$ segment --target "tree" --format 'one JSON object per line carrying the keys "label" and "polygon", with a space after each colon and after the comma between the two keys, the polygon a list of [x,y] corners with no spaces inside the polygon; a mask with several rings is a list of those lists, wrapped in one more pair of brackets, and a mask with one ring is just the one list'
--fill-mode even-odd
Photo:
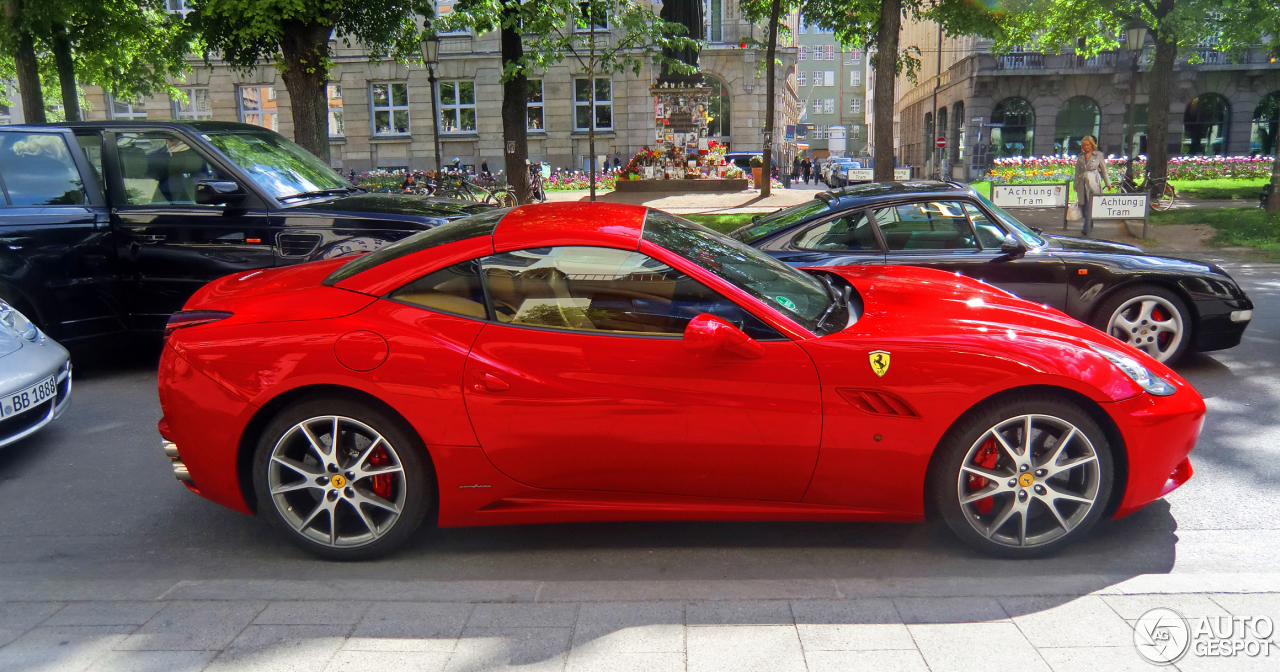
{"label": "tree", "polygon": [[206,63],[217,53],[231,68],[245,73],[265,62],[275,65],[289,93],[295,141],[326,162],[330,159],[328,136],[328,103],[325,89],[332,63],[328,40],[335,35],[349,45],[353,40],[363,44],[374,59],[381,55],[403,62],[416,55],[422,37],[421,18],[435,15],[432,0],[193,0],[189,20],[204,40]]}
{"label": "tree", "polygon": [[900,49],[901,20],[904,14],[920,20],[930,20],[939,23],[948,35],[979,35],[994,37],[1004,29],[997,19],[999,14],[982,4],[965,0],[806,0],[801,12],[807,23],[834,30],[836,37],[843,45],[876,49],[872,59],[876,80],[874,92],[874,179],[879,181],[893,180],[894,96],[896,77],[904,71],[913,81],[920,65],[918,48]]}
{"label": "tree", "polygon": [[744,0],[739,4],[745,18],[754,23],[767,20],[768,32],[768,40],[766,50],[766,72],[767,82],[766,105],[766,117],[764,127],[763,163],[761,190],[761,197],[771,196],[772,150],[775,128],[776,73],[777,65],[776,51],[779,31],[787,31],[786,27],[780,25],[780,18],[795,11],[801,0]]}
{"label": "tree", "polygon": [[[1280,59],[1280,0],[1224,0],[1220,15],[1224,19],[1219,41],[1228,48],[1237,50],[1253,45],[1264,45],[1273,59]],[[1280,213],[1280,145],[1274,137],[1272,143],[1273,165],[1271,179],[1272,188],[1265,208],[1268,213]]]}

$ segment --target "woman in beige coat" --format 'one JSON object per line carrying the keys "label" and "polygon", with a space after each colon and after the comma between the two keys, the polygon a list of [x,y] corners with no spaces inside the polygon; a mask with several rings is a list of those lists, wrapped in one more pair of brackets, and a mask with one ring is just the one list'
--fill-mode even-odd
{"label": "woman in beige coat", "polygon": [[1091,212],[1092,197],[1102,193],[1104,186],[1109,189],[1111,184],[1107,170],[1106,158],[1101,151],[1097,150],[1096,138],[1086,135],[1081,142],[1082,150],[1076,163],[1073,177],[1075,190],[1083,218],[1082,235],[1088,235],[1093,227]]}

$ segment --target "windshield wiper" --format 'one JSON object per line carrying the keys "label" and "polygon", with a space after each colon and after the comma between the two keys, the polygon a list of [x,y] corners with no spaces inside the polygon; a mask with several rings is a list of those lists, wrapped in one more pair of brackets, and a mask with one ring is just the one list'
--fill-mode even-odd
{"label": "windshield wiper", "polygon": [[296,193],[286,196],[278,197],[278,200],[282,202],[293,199],[302,199],[327,196],[343,195],[357,191],[359,188],[352,187],[348,188],[343,188],[316,190]]}

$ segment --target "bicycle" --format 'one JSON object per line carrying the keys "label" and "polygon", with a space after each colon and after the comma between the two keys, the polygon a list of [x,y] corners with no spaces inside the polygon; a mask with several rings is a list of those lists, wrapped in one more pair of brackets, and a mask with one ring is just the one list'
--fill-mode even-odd
{"label": "bicycle", "polygon": [[1149,172],[1143,172],[1141,186],[1128,177],[1123,177],[1116,188],[1120,194],[1151,194],[1150,208],[1154,211],[1163,212],[1172,208],[1176,200],[1176,188],[1168,182],[1166,178],[1153,178]]}

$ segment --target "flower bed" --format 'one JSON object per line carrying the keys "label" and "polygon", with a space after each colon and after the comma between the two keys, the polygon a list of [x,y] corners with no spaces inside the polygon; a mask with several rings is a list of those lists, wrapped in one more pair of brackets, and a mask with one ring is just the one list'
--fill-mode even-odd
{"label": "flower bed", "polygon": [[[1222,157],[1181,156],[1170,158],[1168,165],[1168,179],[1195,181],[1204,180],[1268,178],[1271,174],[1273,157]],[[993,183],[1058,182],[1070,180],[1073,175],[1076,157],[1067,155],[1056,155],[1041,157],[1016,157],[996,159],[986,178]],[[1107,160],[1110,172],[1114,175],[1124,171],[1125,158],[1112,155]],[[1135,174],[1141,175],[1146,166],[1146,156],[1139,156],[1134,160]]]}
{"label": "flower bed", "polygon": [[[543,181],[547,191],[590,190],[589,176],[583,171],[554,173]],[[617,176],[614,172],[613,173],[597,174],[596,183],[597,190],[614,190]]]}

